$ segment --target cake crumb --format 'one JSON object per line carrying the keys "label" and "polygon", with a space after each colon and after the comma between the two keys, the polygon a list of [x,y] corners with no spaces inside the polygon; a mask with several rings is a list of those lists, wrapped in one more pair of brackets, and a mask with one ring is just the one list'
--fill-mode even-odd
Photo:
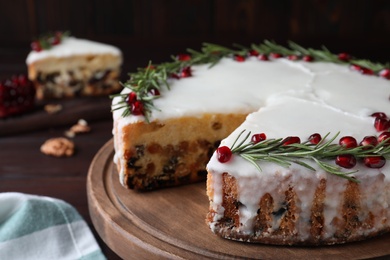
{"label": "cake crumb", "polygon": [[62,109],[62,105],[60,104],[48,104],[44,106],[44,110],[49,114],[55,114],[61,111]]}
{"label": "cake crumb", "polygon": [[60,137],[56,138],[52,138],[47,140],[40,148],[41,152],[47,155],[49,155],[57,157],[69,157],[73,155],[74,154],[74,150],[75,148],[74,143],[66,138]]}
{"label": "cake crumb", "polygon": [[81,120],[78,120],[77,124],[73,125],[70,129],[69,131],[74,133],[75,134],[82,133],[86,133],[91,131],[91,129],[88,125],[87,121],[83,119],[79,119]]}

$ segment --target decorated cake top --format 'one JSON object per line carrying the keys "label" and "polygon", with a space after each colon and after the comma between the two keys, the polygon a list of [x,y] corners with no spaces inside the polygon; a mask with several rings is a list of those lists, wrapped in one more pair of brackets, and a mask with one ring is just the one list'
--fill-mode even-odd
{"label": "decorated cake top", "polygon": [[[330,140],[343,149],[343,143],[337,144],[342,137],[353,137],[358,143],[370,136],[374,136],[377,142],[374,146],[379,149],[368,152],[360,147],[358,151],[328,152],[328,157],[318,153],[312,156],[302,157],[291,157],[287,154],[272,157],[268,156],[266,162],[280,165],[300,164],[311,170],[319,170],[354,180],[355,168],[349,171],[340,170],[339,166],[346,169],[355,167],[354,159],[374,158],[365,163],[372,171],[377,171],[384,166],[383,161],[390,158],[388,146],[379,141],[386,141],[388,137],[390,106],[390,97],[389,65],[353,59],[347,54],[334,55],[326,49],[320,50],[305,49],[292,43],[290,50],[267,41],[264,44],[236,51],[213,45],[206,45],[202,53],[190,51],[191,55],[182,55],[175,57],[175,62],[149,66],[140,70],[126,83],[123,92],[113,99],[114,118],[119,126],[141,121],[158,121],[185,116],[200,116],[206,113],[236,113],[247,114],[260,110],[248,116],[247,122],[221,144],[232,151],[234,141],[238,138],[243,138],[247,133],[256,134],[264,133],[270,140],[289,137],[299,137],[300,150],[319,148],[305,143],[312,134],[319,134],[322,146]],[[253,158],[236,151],[236,156],[225,162],[216,159],[217,152],[208,166],[211,169],[227,170],[242,169],[242,164],[233,165],[240,161],[253,162],[244,167],[254,167],[253,175],[259,172],[256,166],[258,151],[251,151]],[[242,144],[250,143],[250,138]],[[246,132],[239,137],[239,132]],[[380,135],[383,140],[377,140]]]}
{"label": "decorated cake top", "polygon": [[102,54],[106,53],[114,55],[121,55],[120,49],[114,46],[106,44],[96,42],[84,39],[80,39],[61,33],[57,33],[53,35],[46,35],[40,38],[32,43],[32,51],[28,55],[26,61],[27,64],[30,64],[40,60],[45,59],[49,57],[68,57],[74,55],[97,54]]}

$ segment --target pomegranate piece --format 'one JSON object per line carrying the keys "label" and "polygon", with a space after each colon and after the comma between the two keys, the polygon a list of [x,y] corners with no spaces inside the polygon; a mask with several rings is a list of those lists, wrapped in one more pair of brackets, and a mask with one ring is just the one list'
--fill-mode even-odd
{"label": "pomegranate piece", "polygon": [[303,61],[310,62],[314,60],[314,58],[313,57],[309,55],[305,55],[302,59]]}
{"label": "pomegranate piece", "polygon": [[268,61],[269,60],[268,56],[264,54],[260,54],[258,57],[259,60],[264,61]]}
{"label": "pomegranate piece", "polygon": [[131,113],[134,115],[143,115],[144,111],[144,107],[142,102],[137,100],[138,101],[133,102],[131,105]]}
{"label": "pomegranate piece", "polygon": [[34,51],[38,52],[42,51],[42,49],[41,45],[39,41],[33,41],[31,44],[31,49]]}
{"label": "pomegranate piece", "polygon": [[157,88],[153,88],[149,90],[149,93],[153,96],[160,96],[160,92]]}
{"label": "pomegranate piece", "polygon": [[343,155],[338,155],[335,160],[335,163],[341,167],[349,169],[354,167],[356,164],[356,159],[353,155],[347,154]]}
{"label": "pomegranate piece", "polygon": [[137,94],[134,92],[130,92],[126,100],[127,104],[131,106],[137,99]]}
{"label": "pomegranate piece", "polygon": [[14,115],[21,114],[30,110],[32,110],[35,104],[35,89],[31,81],[28,80],[27,76],[23,75],[16,75],[9,79],[0,82],[0,118],[3,118]]}
{"label": "pomegranate piece", "polygon": [[300,142],[300,138],[296,136],[288,136],[290,137],[286,137],[282,142],[282,145],[285,146],[292,144],[299,144]]}
{"label": "pomegranate piece", "polygon": [[389,129],[390,124],[388,119],[387,118],[383,118],[377,117],[374,122],[374,126],[376,130],[380,132]]}
{"label": "pomegranate piece", "polygon": [[357,147],[357,142],[355,138],[351,136],[346,136],[342,137],[339,141],[339,145],[340,145],[348,149]]}
{"label": "pomegranate piece", "polygon": [[296,55],[288,55],[287,58],[289,60],[295,61],[299,59],[300,58]]}
{"label": "pomegranate piece", "polygon": [[265,133],[261,133],[257,134],[254,134],[251,139],[252,143],[255,144],[256,144],[262,141],[266,140],[266,136]]}
{"label": "pomegranate piece", "polygon": [[386,141],[386,144],[389,145],[390,145],[390,132],[387,131],[382,133],[378,136],[378,142],[381,142]]}
{"label": "pomegranate piece", "polygon": [[321,135],[319,133],[315,133],[311,135],[308,140],[309,140],[310,143],[315,144],[315,145],[319,143],[322,139]]}
{"label": "pomegranate piece", "polygon": [[370,116],[377,118],[385,118],[386,120],[387,116],[385,113],[381,112],[376,112],[374,113]]}
{"label": "pomegranate piece", "polygon": [[218,148],[216,152],[217,152],[217,158],[219,162],[223,163],[227,162],[231,159],[232,153],[230,148],[226,146],[222,146]]}
{"label": "pomegranate piece", "polygon": [[255,50],[250,50],[248,54],[250,55],[248,56],[259,56],[259,52]]}
{"label": "pomegranate piece", "polygon": [[185,67],[181,70],[180,75],[180,77],[183,78],[190,77],[192,76],[191,67]]}
{"label": "pomegranate piece", "polygon": [[241,55],[234,55],[234,60],[240,62],[241,62],[245,61],[245,57]]}
{"label": "pomegranate piece", "polygon": [[282,54],[278,53],[270,53],[270,57],[274,59],[282,58],[284,56]]}
{"label": "pomegranate piece", "polygon": [[351,58],[351,56],[349,54],[345,53],[341,53],[339,54],[338,55],[338,59],[342,61],[348,62]]}
{"label": "pomegranate piece", "polygon": [[191,60],[191,56],[188,54],[178,54],[176,58],[180,61],[187,61]]}
{"label": "pomegranate piece", "polygon": [[361,141],[359,145],[362,146],[376,146],[378,143],[378,139],[374,136],[368,136],[364,137],[362,141]]}
{"label": "pomegranate piece", "polygon": [[382,156],[374,156],[370,157],[365,157],[363,161],[364,161],[365,166],[369,167],[370,168],[380,168],[384,166],[386,162],[386,159]]}
{"label": "pomegranate piece", "polygon": [[378,74],[379,76],[384,78],[386,79],[390,79],[390,69],[385,69],[381,70]]}

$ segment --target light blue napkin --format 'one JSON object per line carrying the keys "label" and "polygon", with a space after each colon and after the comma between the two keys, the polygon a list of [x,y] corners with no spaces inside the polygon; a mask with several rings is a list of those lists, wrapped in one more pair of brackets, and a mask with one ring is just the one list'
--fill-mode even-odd
{"label": "light blue napkin", "polygon": [[96,241],[91,231],[86,223],[79,214],[72,206],[65,202],[57,199],[47,197],[10,192],[11,193],[0,193],[0,259],[83,259],[87,260],[92,259],[97,260],[106,259]]}

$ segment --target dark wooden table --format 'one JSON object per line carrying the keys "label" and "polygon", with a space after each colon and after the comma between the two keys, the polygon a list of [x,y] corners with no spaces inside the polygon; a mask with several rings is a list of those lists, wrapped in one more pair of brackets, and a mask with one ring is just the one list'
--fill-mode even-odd
{"label": "dark wooden table", "polygon": [[38,130],[34,130],[23,133],[1,136],[0,134],[0,192],[20,192],[24,193],[48,196],[66,201],[75,207],[88,223],[100,245],[104,253],[108,259],[120,259],[101,239],[93,227],[89,213],[88,208],[86,189],[86,180],[88,169],[93,158],[98,151],[105,143],[112,138],[112,119],[105,117],[88,123],[93,130],[89,133],[77,135],[72,139],[76,146],[76,152],[73,157],[65,158],[57,158],[45,155],[40,152],[40,147],[48,138],[64,136],[64,132],[72,125],[54,126],[45,126]]}

